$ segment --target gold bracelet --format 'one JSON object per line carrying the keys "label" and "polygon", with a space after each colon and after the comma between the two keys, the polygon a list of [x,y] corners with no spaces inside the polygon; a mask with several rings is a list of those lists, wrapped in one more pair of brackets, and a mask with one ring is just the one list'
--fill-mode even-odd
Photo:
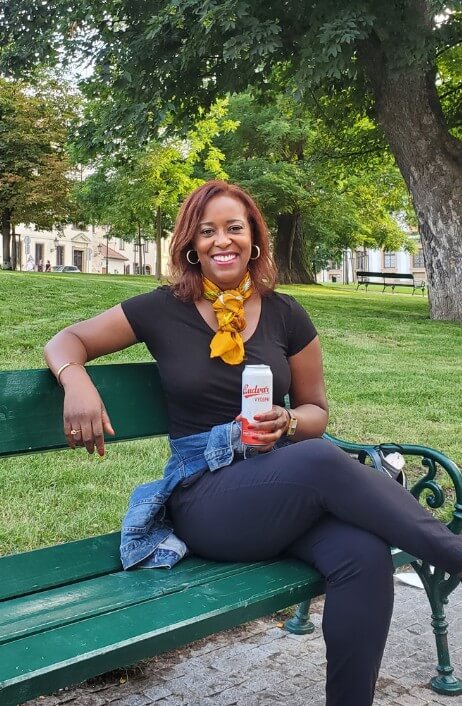
{"label": "gold bracelet", "polygon": [[62,365],[58,370],[56,374],[56,377],[58,384],[62,386],[62,384],[60,378],[63,371],[68,367],[72,365],[77,365],[84,369],[85,369],[85,366],[79,363],[75,362],[71,361],[73,362],[68,362]]}
{"label": "gold bracelet", "polygon": [[293,413],[291,409],[287,408],[286,408],[289,418],[289,424],[287,430],[284,434],[288,437],[291,437],[295,435],[298,423],[298,420]]}

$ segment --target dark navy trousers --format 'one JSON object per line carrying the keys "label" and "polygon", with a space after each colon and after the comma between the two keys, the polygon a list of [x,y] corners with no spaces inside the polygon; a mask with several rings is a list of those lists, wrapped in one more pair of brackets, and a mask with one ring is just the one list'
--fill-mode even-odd
{"label": "dark navy trousers", "polygon": [[370,706],[373,702],[375,686],[388,632],[393,606],[393,568],[389,545],[396,546],[451,573],[462,572],[462,539],[452,533],[417,502],[408,491],[384,474],[364,466],[329,442],[319,439],[311,439],[240,461],[213,473],[207,472],[185,487],[179,485],[168,502],[176,533],[195,554],[218,561],[256,561],[288,553],[316,567],[326,578],[326,598],[323,619],[323,629],[327,654],[326,706]]}

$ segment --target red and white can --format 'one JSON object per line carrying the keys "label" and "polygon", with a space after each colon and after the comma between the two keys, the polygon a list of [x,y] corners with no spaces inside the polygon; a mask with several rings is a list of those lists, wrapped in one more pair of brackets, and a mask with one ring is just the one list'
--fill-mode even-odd
{"label": "red and white can", "polygon": [[253,416],[270,411],[273,405],[273,375],[270,367],[266,365],[246,365],[242,375],[242,403],[241,412],[242,418],[241,425],[241,439],[244,444],[251,446],[265,445],[266,444],[253,435],[253,430],[248,430],[248,425],[255,421]]}

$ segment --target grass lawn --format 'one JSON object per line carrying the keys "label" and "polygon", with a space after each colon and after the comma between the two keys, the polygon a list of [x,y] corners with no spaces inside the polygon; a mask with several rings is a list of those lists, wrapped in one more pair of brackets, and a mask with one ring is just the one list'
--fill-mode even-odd
{"label": "grass lawn", "polygon": [[[331,409],[330,433],[351,440],[421,443],[441,449],[462,466],[460,371],[462,358],[462,325],[429,321],[427,298],[419,295],[356,291],[350,285],[280,287],[282,291],[293,294],[308,310],[318,329],[324,350],[325,370]],[[118,529],[131,489],[137,484],[160,474],[168,452],[164,439],[146,442],[133,442],[110,446],[103,462],[81,450],[4,459],[0,479],[0,501],[3,511],[0,520],[0,554],[7,553]],[[65,325],[93,315],[129,297],[154,287],[153,279],[134,276],[71,275],[0,272],[0,369],[43,368],[42,349],[47,339]],[[150,354],[140,345],[105,358],[100,361],[146,361]]]}

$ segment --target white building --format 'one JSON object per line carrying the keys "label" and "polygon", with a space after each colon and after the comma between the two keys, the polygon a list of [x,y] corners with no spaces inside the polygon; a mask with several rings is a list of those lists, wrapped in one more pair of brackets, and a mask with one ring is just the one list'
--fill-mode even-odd
{"label": "white building", "polygon": [[[156,243],[152,241],[142,241],[141,263],[138,243],[128,242],[114,238],[108,238],[108,229],[103,227],[89,227],[73,224],[60,229],[37,231],[32,226],[18,225],[15,229],[15,242],[12,246],[12,257],[17,269],[25,271],[30,270],[45,269],[48,262],[50,267],[62,265],[72,265],[78,267],[81,272],[119,274],[141,274],[141,267],[145,274],[154,274],[156,270]],[[167,272],[169,239],[163,239],[161,246],[161,271],[164,276]]]}
{"label": "white building", "polygon": [[332,262],[329,267],[319,273],[317,277],[319,282],[330,282],[351,283],[356,281],[356,271],[382,272],[406,274],[413,274],[416,281],[428,281],[424,263],[422,248],[420,246],[414,256],[403,250],[394,252],[375,249],[367,249],[347,250],[343,252],[342,262]]}

